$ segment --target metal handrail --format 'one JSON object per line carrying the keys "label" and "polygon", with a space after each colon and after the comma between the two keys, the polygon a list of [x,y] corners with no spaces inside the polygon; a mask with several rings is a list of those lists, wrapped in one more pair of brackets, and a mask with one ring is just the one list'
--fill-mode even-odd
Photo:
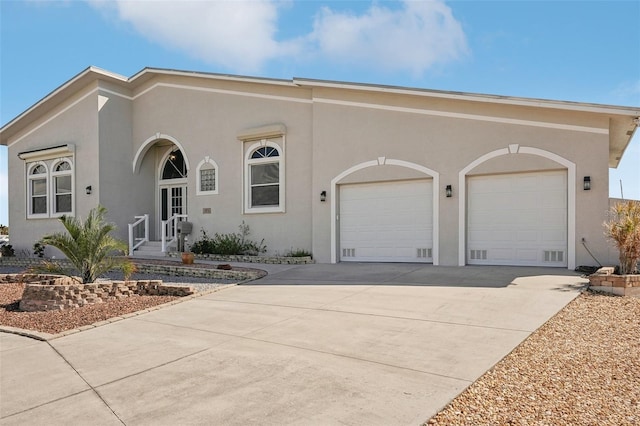
{"label": "metal handrail", "polygon": [[[149,240],[149,214],[145,214],[141,216],[135,216],[135,219],[139,219],[133,223],[128,225],[129,241],[129,255],[132,256],[135,250]],[[144,237],[140,238],[135,238],[135,230],[143,223],[144,225]],[[138,242],[136,243],[136,239]]]}
{"label": "metal handrail", "polygon": [[[176,214],[167,219],[162,221],[161,231],[162,243],[162,251],[164,254],[168,249],[175,244],[177,248],[178,239],[177,232],[177,223],[182,220],[186,220],[188,216],[184,214]],[[169,227],[170,223],[173,226]]]}

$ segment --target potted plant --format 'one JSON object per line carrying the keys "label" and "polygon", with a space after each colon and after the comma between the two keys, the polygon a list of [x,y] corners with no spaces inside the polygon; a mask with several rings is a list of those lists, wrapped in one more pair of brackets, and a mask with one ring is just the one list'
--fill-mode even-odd
{"label": "potted plant", "polygon": [[635,295],[640,296],[640,276],[637,265],[640,261],[640,201],[632,201],[619,202],[610,208],[608,220],[604,224],[606,238],[614,243],[619,252],[619,266],[615,268],[607,267],[601,268],[589,278],[592,287],[597,287],[596,289],[620,295]]}
{"label": "potted plant", "polygon": [[186,251],[181,254],[183,264],[193,264],[194,262],[194,254],[195,253]]}

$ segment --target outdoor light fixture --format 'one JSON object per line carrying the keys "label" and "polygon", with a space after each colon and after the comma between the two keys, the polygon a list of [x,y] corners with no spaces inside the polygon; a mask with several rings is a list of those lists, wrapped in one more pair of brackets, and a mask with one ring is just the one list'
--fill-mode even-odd
{"label": "outdoor light fixture", "polygon": [[326,200],[326,195],[327,195],[326,191],[322,191],[320,194],[320,200],[321,202],[325,202]]}
{"label": "outdoor light fixture", "polygon": [[447,199],[452,197],[452,185],[446,185],[445,191]]}
{"label": "outdoor light fixture", "polygon": [[591,189],[591,180],[590,176],[585,176],[583,182],[583,189],[586,191]]}
{"label": "outdoor light fixture", "polygon": [[90,185],[85,188],[85,190],[87,195],[90,195],[92,192],[92,186]]}

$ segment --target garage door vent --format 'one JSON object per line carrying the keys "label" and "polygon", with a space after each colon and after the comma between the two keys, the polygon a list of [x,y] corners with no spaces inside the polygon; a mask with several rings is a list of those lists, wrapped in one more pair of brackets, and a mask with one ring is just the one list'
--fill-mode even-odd
{"label": "garage door vent", "polygon": [[355,248],[343,248],[342,251],[342,257],[355,257]]}
{"label": "garage door vent", "polygon": [[417,251],[417,258],[431,258],[432,256],[432,249],[430,248],[418,248]]}
{"label": "garage door vent", "polygon": [[544,261],[547,262],[564,262],[564,252],[560,250],[545,250],[544,253]]}
{"label": "garage door vent", "polygon": [[487,250],[470,250],[470,259],[473,260],[486,260],[487,258]]}

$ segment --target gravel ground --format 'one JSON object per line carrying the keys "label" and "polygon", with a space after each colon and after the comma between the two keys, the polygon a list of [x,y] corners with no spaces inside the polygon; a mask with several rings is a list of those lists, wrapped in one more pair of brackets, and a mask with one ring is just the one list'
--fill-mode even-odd
{"label": "gravel ground", "polygon": [[[133,296],[125,299],[87,306],[70,310],[42,312],[23,312],[18,310],[18,305],[24,289],[24,284],[16,283],[0,283],[0,324],[13,327],[55,334],[115,317],[143,310],[169,302],[179,298],[168,296]],[[144,280],[162,280],[164,284],[192,286],[196,292],[206,292],[220,286],[235,282],[231,280],[218,280],[214,283],[208,278],[135,273],[131,279]],[[1,267],[0,274],[7,274],[24,272],[24,268],[16,267]],[[104,278],[123,280],[121,272],[108,273]]]}
{"label": "gravel ground", "polygon": [[[586,292],[582,294],[539,329],[424,425],[640,425],[640,299],[603,295]],[[168,302],[176,297],[142,296],[65,311],[28,313],[15,311],[23,289],[23,284],[0,284],[0,324],[52,333],[56,333]],[[198,290],[203,291],[220,284],[211,284],[197,278],[160,276],[162,280],[172,279],[186,285],[198,286]],[[20,272],[4,267],[0,273]]]}
{"label": "gravel ground", "polygon": [[585,292],[561,311],[429,421],[424,425],[640,425],[640,298],[618,297]]}
{"label": "gravel ground", "polygon": [[0,283],[0,325],[4,325],[23,329],[32,330],[53,334],[91,324],[111,318],[146,309],[177,299],[179,297],[167,296],[133,296],[125,299],[85,306],[80,308],[57,311],[35,312],[26,312],[18,311],[18,305],[25,285],[21,283]]}

